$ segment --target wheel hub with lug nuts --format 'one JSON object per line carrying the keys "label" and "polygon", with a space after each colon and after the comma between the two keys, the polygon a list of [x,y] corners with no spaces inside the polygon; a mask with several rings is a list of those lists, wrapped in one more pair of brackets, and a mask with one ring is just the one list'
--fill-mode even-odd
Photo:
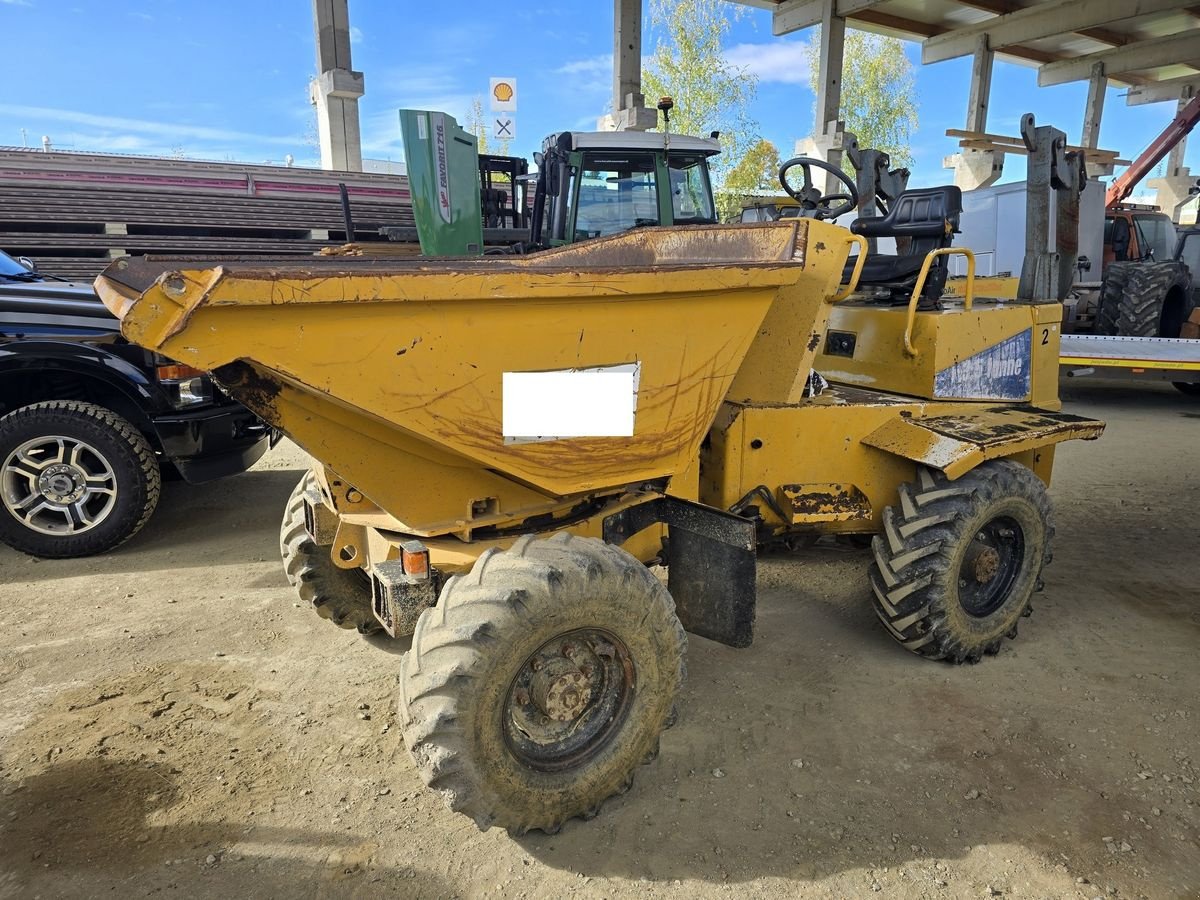
{"label": "wheel hub with lug nuts", "polygon": [[76,468],[68,464],[58,464],[47,468],[38,479],[38,488],[44,498],[54,503],[67,504],[77,501],[86,491],[86,476]]}
{"label": "wheel hub with lug nuts", "polygon": [[533,675],[530,686],[532,699],[545,715],[555,721],[566,722],[578,717],[586,707],[592,696],[592,681],[568,658],[552,660]]}
{"label": "wheel hub with lug nuts", "polygon": [[525,662],[510,684],[504,718],[505,740],[519,761],[533,768],[550,771],[566,769],[585,760],[602,747],[614,729],[619,728],[634,694],[635,672],[631,655],[618,639],[599,629],[581,629],[558,636],[542,644]]}
{"label": "wheel hub with lug nuts", "polygon": [[997,550],[987,546],[976,555],[973,566],[975,580],[982,584],[987,582],[994,578],[1000,569],[1000,556]]}
{"label": "wheel hub with lug nuts", "polygon": [[959,599],[964,610],[971,616],[986,617],[1002,607],[1018,577],[1026,552],[1024,532],[1015,519],[1003,515],[986,522],[976,533],[966,549],[958,575]]}

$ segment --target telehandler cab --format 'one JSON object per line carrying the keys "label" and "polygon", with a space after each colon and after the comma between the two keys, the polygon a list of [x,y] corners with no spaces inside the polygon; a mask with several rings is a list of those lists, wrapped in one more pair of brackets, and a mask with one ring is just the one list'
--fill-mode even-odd
{"label": "telehandler cab", "polygon": [[[929,270],[948,253],[956,217],[955,188],[901,194],[887,213],[845,229],[825,221],[845,199],[824,196],[806,179],[807,216],[777,222],[640,228],[528,255],[449,259],[117,260],[96,283],[129,340],[214,374],[227,390],[311,453],[316,462],[289,500],[280,537],[286,570],[301,597],[339,625],[413,639],[399,666],[404,737],[423,779],[479,826],[554,832],[569,818],[594,816],[606,798],[629,788],[635,767],[654,758],[684,681],[686,630],[738,648],[750,645],[754,626],[756,550],[840,534],[872,540],[868,594],[885,629],[908,651],[933,659],[974,663],[1015,635],[1048,562],[1054,529],[1047,487],[1058,442],[1099,436],[1103,423],[1061,413],[1057,392],[1060,305],[973,300],[930,304]],[[906,306],[848,299],[871,270],[889,292],[910,284]],[[865,234],[905,235],[918,258],[869,259]],[[594,180],[597,199],[621,210],[624,168]],[[594,170],[567,173],[582,192]],[[666,565],[665,585],[648,566]]]}

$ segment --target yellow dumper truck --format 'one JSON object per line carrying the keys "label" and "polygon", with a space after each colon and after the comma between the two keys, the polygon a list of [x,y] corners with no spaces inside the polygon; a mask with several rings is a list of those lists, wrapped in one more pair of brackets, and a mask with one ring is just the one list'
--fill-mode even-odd
{"label": "yellow dumper truck", "polygon": [[[605,799],[628,788],[637,765],[654,758],[684,677],[685,630],[740,648],[752,642],[757,548],[830,533],[873,537],[868,593],[887,632],[908,650],[930,658],[973,663],[1015,634],[1050,558],[1053,521],[1047,491],[1057,442],[1098,437],[1103,424],[1061,412],[1056,393],[1060,306],[975,300],[919,311],[920,284],[906,307],[848,300],[867,259],[847,255],[862,238],[816,217],[747,225],[646,228],[524,256],[465,259],[118,260],[97,280],[98,290],[131,341],[213,374],[229,392],[293,438],[319,462],[297,487],[284,518],[282,539],[286,570],[302,596],[340,624],[413,639],[399,666],[405,741],[425,781],[480,826],[553,832],[568,818],[593,816]],[[650,565],[666,566],[665,585]]]}

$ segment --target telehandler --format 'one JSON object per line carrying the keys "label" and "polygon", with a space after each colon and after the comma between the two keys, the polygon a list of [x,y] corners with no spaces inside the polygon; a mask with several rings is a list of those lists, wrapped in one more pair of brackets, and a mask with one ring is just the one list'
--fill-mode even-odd
{"label": "telehandler", "polygon": [[[858,194],[847,180],[846,197],[822,195],[811,183],[817,160],[803,160],[805,216],[780,222],[640,228],[527,255],[447,259],[117,260],[97,280],[97,289],[131,341],[213,374],[229,392],[293,438],[318,461],[288,501],[281,538],[286,569],[301,596],[339,624],[413,640],[399,667],[404,738],[423,779],[479,826],[554,832],[571,817],[589,818],[651,758],[676,714],[688,631],[739,648],[752,643],[757,549],[842,533],[872,540],[869,594],[884,628],[906,649],[927,658],[974,663],[1015,635],[1050,558],[1054,526],[1047,488],[1058,442],[1098,437],[1104,424],[1061,412],[1057,392],[1060,305],[974,300],[931,303],[930,269],[950,252],[957,217],[954,187],[904,193],[884,217],[862,219],[849,231],[824,220]],[[866,273],[893,288],[910,282],[909,301],[899,307],[849,299]],[[917,260],[867,256],[866,236],[904,235]],[[596,180],[598,199],[621,211],[621,171]],[[649,566],[666,566],[665,585]]]}

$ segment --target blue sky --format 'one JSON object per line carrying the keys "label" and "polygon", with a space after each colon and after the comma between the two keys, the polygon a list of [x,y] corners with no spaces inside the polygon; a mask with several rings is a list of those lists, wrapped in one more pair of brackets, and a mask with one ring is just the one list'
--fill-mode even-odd
{"label": "blue sky", "polygon": [[[290,153],[300,165],[317,161],[306,86],[315,68],[310,0],[122,0],[0,0],[9,86],[0,105],[0,145],[21,145],[23,127],[30,147],[47,134],[58,148],[279,162]],[[489,76],[516,76],[519,90],[518,137],[510,152],[529,155],[550,131],[591,128],[608,105],[611,81],[612,0],[569,0],[542,7],[537,4],[501,6],[476,0],[432,4],[386,0],[351,0],[354,67],[365,72],[366,94],[360,105],[365,156],[401,158],[396,109],[402,106],[442,109],[465,120],[473,98],[486,96]],[[729,43],[732,57],[746,61],[759,80],[752,116],[784,155],[811,129],[813,104],[802,50],[809,33],[773,38],[769,13],[751,9],[735,23]],[[907,50],[916,67],[921,126],[913,141],[914,185],[949,181],[941,159],[957,149],[943,131],[964,126],[970,59],[920,67],[918,45],[910,44]],[[1086,84],[1036,89],[1036,69],[996,62],[988,131],[1015,135],[1021,113],[1033,110],[1039,122],[1056,124],[1078,142]],[[1174,116],[1173,103],[1126,107],[1121,90],[1109,89],[1100,146],[1133,156]],[[1021,159],[1009,158],[1004,181],[1024,177]],[[650,53],[657,36],[648,28],[644,48]],[[1198,169],[1199,139],[1187,160]],[[497,10],[511,11],[512,23],[498,21]]]}

